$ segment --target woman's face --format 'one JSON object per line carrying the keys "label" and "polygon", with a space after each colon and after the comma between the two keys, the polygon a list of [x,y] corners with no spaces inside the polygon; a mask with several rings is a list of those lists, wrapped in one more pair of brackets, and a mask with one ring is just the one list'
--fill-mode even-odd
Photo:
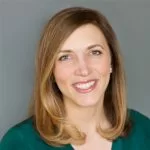
{"label": "woman's face", "polygon": [[89,24],[80,27],[75,30],[68,38],[63,44],[55,62],[54,73],[55,80],[59,88],[62,93],[64,102],[69,105],[74,105],[84,107],[96,106],[98,103],[103,101],[105,91],[109,82],[110,76],[111,61],[110,52],[105,38],[101,31],[95,25]]}

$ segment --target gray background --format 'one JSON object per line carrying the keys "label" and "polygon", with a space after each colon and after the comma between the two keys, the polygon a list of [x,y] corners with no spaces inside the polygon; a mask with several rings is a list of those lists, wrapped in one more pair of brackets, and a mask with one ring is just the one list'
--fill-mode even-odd
{"label": "gray background", "polygon": [[37,48],[37,44],[40,38],[40,34],[49,17],[61,9],[71,6],[83,6],[98,9],[106,15],[115,30],[119,40],[124,57],[125,66],[127,78],[128,104],[130,108],[133,108],[141,112],[150,117],[150,96],[149,98],[150,90],[150,66],[150,15],[150,0],[0,0],[0,137],[13,125],[26,118],[29,104],[31,98],[34,78],[34,56]]}

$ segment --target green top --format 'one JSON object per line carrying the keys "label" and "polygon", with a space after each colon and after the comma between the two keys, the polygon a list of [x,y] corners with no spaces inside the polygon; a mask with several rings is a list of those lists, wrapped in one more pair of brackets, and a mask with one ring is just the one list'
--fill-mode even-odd
{"label": "green top", "polygon": [[[5,134],[1,141],[0,146],[0,150],[73,150],[73,149],[70,144],[66,145],[63,147],[56,147],[50,146],[43,141],[33,126],[33,122],[31,118],[30,118],[13,127]],[[112,150],[150,150],[150,119],[147,117],[136,111],[132,110],[130,110],[130,116],[133,122],[133,125],[130,134],[125,138],[120,137],[113,141],[112,148]]]}

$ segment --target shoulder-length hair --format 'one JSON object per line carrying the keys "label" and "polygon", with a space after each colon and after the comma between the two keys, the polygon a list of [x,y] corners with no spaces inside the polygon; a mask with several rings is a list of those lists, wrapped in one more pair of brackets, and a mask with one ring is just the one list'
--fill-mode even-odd
{"label": "shoulder-length hair", "polygon": [[80,132],[76,127],[68,122],[65,118],[66,114],[61,92],[60,91],[54,79],[53,71],[56,57],[60,47],[69,36],[79,27],[86,24],[92,24],[96,26],[101,30],[105,37],[110,50],[112,67],[113,72],[112,72],[108,86],[105,92],[104,103],[104,112],[111,126],[110,128],[102,129],[99,125],[97,128],[98,133],[103,137],[109,140],[113,140],[120,136],[125,136],[129,131],[129,126],[130,122],[128,118],[127,111],[126,101],[125,78],[122,60],[116,36],[111,26],[105,16],[98,11],[89,8],[77,7],[71,7],[60,11],[51,18],[45,27],[43,34],[41,38],[37,55],[36,60],[36,78],[34,92],[34,104],[33,111],[32,115],[34,116],[35,126],[40,135],[48,144],[56,146],[72,143],[73,144],[81,144],[85,142],[85,133]]}

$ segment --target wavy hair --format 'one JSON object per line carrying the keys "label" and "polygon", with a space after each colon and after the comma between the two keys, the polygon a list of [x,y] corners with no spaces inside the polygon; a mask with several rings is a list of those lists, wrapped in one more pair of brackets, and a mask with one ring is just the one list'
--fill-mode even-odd
{"label": "wavy hair", "polygon": [[75,126],[69,123],[66,119],[66,114],[61,91],[59,89],[54,79],[53,71],[56,57],[60,47],[69,36],[79,27],[86,24],[93,24],[101,30],[105,37],[110,50],[112,63],[113,72],[112,72],[108,86],[105,92],[104,103],[104,112],[111,126],[110,128],[102,129],[99,125],[97,128],[97,132],[103,137],[109,140],[113,140],[120,136],[125,136],[129,132],[130,122],[128,118],[126,98],[125,76],[124,72],[121,55],[116,36],[111,26],[105,16],[101,12],[89,8],[79,7],[70,7],[72,8],[67,8],[57,13],[49,20],[44,29],[44,31],[40,41],[38,50],[36,58],[36,77],[34,91],[34,97],[33,110],[32,114],[34,118],[36,128],[40,135],[47,143],[51,145],[58,146],[71,143],[74,144],[84,144],[86,135],[78,130]]}

